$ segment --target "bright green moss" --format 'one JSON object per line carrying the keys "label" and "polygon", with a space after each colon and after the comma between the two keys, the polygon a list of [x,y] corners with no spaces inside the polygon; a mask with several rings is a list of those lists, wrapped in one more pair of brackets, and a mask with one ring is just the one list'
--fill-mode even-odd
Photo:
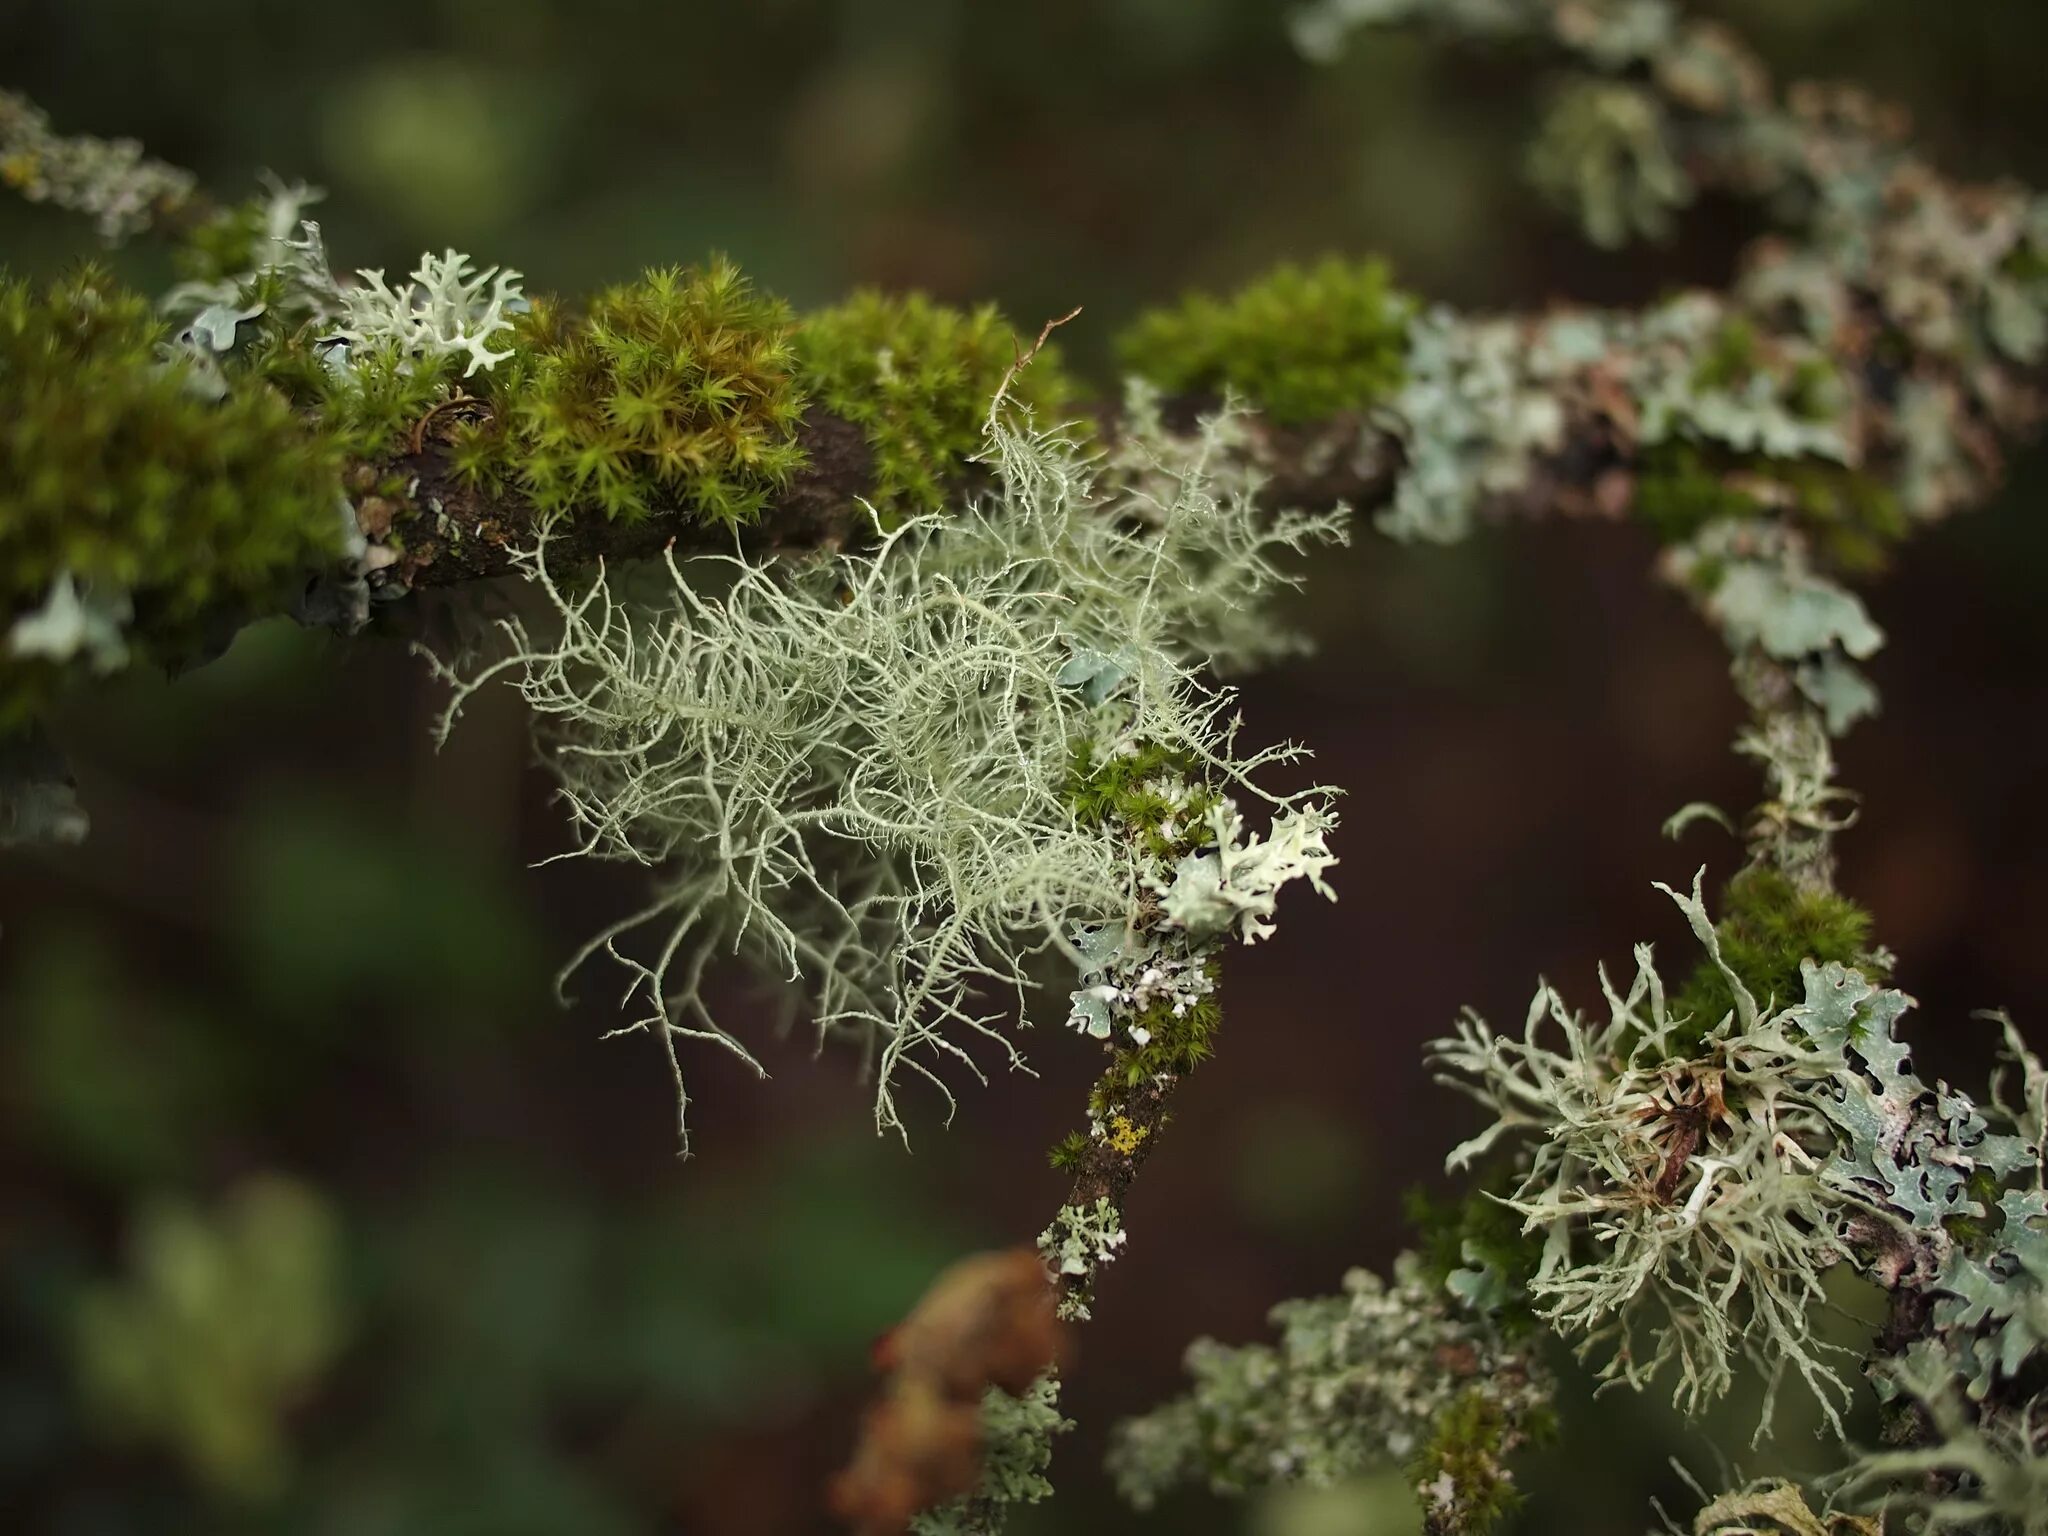
{"label": "bright green moss", "polygon": [[409,358],[393,345],[352,349],[347,368],[333,366],[319,355],[320,338],[313,335],[292,335],[264,323],[243,364],[251,376],[271,383],[304,412],[317,416],[322,427],[352,461],[388,459],[403,452],[413,428],[438,403],[448,397],[448,384],[455,371],[453,360]]}
{"label": "bright green moss", "polygon": [[[1723,894],[1721,919],[1714,925],[1723,961],[1740,979],[1760,1007],[1786,1005],[1804,996],[1801,961],[1835,962],[1883,976],[1870,951],[1870,914],[1842,896],[1801,890],[1777,870],[1759,864],[1741,872],[1730,881]],[[1687,1020],[1673,1031],[1674,1056],[1696,1055],[1709,1032],[1734,1008],[1734,994],[1727,975],[1709,960],[1702,960],[1671,1004],[1671,1016]]]}
{"label": "bright green moss", "polygon": [[336,549],[341,535],[340,448],[332,438],[300,417],[277,390],[242,379],[216,399],[186,364],[161,360],[165,332],[146,300],[90,267],[42,291],[0,275],[0,726],[32,709],[70,660],[51,633],[25,645],[16,626],[49,603],[57,589],[91,593],[107,612],[132,606],[132,625],[118,643],[101,646],[101,671],[111,650],[174,648],[214,608],[272,598],[294,573]]}
{"label": "bright green moss", "polygon": [[1694,443],[1673,439],[1646,449],[1636,491],[1635,510],[1664,543],[1681,543],[1691,538],[1709,523],[1726,518],[1748,518],[1761,514],[1762,504],[1754,497],[1730,484],[1725,473],[1712,465],[1705,450]]}
{"label": "bright green moss", "polygon": [[1096,763],[1091,742],[1084,740],[1075,750],[1065,794],[1083,824],[1093,827],[1116,821],[1135,834],[1147,855],[1164,866],[1197,849],[1206,833],[1207,815],[1218,797],[1199,790],[1191,802],[1184,795],[1176,799],[1151,786],[1158,780],[1187,781],[1197,776],[1197,765],[1188,755],[1150,744]]}
{"label": "bright green moss", "polygon": [[1391,395],[1403,381],[1407,328],[1415,310],[1412,299],[1392,288],[1384,263],[1328,258],[1309,268],[1285,263],[1226,299],[1193,292],[1174,307],[1142,314],[1118,341],[1123,365],[1171,394],[1235,390],[1280,423],[1300,424],[1370,405]]}
{"label": "bright green moss", "polygon": [[[795,338],[803,383],[825,406],[861,428],[874,454],[874,483],[870,498],[887,523],[908,513],[937,510],[969,457],[982,446],[984,420],[991,401],[1019,354],[1015,332],[992,304],[967,313],[915,294],[896,297],[865,289],[838,306],[807,317]],[[1043,424],[1073,400],[1076,390],[1050,346],[1018,378],[1009,392]]]}
{"label": "bright green moss", "polygon": [[515,483],[547,514],[592,509],[613,520],[637,520],[668,509],[686,509],[700,522],[734,524],[752,521],[806,460],[797,435],[806,400],[795,376],[794,315],[784,300],[757,292],[731,261],[717,257],[704,267],[659,270],[604,292],[579,313],[539,300],[513,333],[514,356],[491,374],[487,390],[498,411],[492,426],[457,432],[454,464],[473,483],[488,486]]}

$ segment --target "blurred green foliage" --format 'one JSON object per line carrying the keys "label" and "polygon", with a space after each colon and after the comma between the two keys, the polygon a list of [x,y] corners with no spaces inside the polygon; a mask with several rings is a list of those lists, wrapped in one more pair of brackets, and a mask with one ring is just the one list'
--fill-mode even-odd
{"label": "blurred green foliage", "polygon": [[157,1200],[141,1208],[132,1233],[131,1275],[85,1288],[76,1300],[74,1345],[81,1393],[91,1418],[115,1436],[168,1441],[202,1487],[237,1500],[275,1497],[291,1475],[283,1415],[333,1360],[345,1337],[337,1291],[337,1235],[333,1216],[316,1194],[297,1183],[273,1177],[249,1180],[232,1190],[215,1212]]}

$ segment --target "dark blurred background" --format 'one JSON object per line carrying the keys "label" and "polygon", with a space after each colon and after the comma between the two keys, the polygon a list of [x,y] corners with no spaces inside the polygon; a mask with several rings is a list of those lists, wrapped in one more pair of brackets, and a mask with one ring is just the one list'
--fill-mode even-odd
{"label": "dark blurred background", "polygon": [[[132,678],[57,721],[96,824],[81,850],[0,858],[0,1528],[45,1533],[277,1532],[321,1536],[585,1536],[822,1531],[821,1485],[850,1446],[870,1342],[955,1254],[1030,1237],[1061,1197],[1043,1149],[1076,1122],[1095,1053],[1050,1030],[1032,1040],[1033,1066],[914,1116],[912,1150],[879,1139],[848,1060],[769,1043],[767,1085],[711,1052],[689,1056],[695,1158],[675,1160],[668,1073],[649,1039],[599,1040],[616,1016],[601,973],[565,1012],[549,1000],[550,971],[640,889],[633,871],[534,863],[567,842],[509,697],[480,704],[438,756],[427,739],[439,692],[396,639],[343,642],[274,625],[177,683]],[[1639,297],[1719,275],[1753,226],[1741,208],[1700,207],[1671,248],[1595,254],[1517,179],[1540,70],[1398,37],[1367,38],[1326,72],[1298,61],[1269,0],[751,0],[367,0],[321,9],[248,0],[0,0],[0,83],[34,95],[66,129],[131,134],[235,196],[265,167],[333,189],[320,214],[339,263],[400,268],[449,243],[566,293],[720,247],[804,306],[866,282],[999,302],[1022,323],[1087,305],[1061,339],[1085,369],[1139,304],[1327,250],[1387,253],[1410,287],[1470,306]],[[1651,938],[1682,968],[1690,941],[1651,881],[1726,876],[1737,850],[1705,827],[1674,847],[1657,827],[1682,802],[1750,803],[1755,780],[1725,749],[1738,722],[1718,641],[1648,579],[1650,542],[1630,527],[1500,529],[1453,551],[1359,544],[1319,566],[1296,610],[1320,652],[1250,688],[1250,734],[1305,739],[1346,799],[1338,906],[1294,898],[1278,939],[1232,963],[1227,1030],[1128,1204],[1129,1253],[1107,1276],[1066,1403],[1083,1427],[1059,1449],[1059,1497],[1019,1532],[1396,1533],[1410,1521],[1388,1480],[1328,1495],[1121,1511],[1097,1468],[1109,1422],[1172,1391],[1191,1336],[1260,1337],[1266,1308],[1398,1251],[1402,1190],[1427,1182],[1474,1117],[1423,1078],[1418,1049],[1465,1004],[1517,1020],[1540,973],[1596,1002],[1594,967]],[[2024,454],[1998,503],[1920,538],[1870,599],[1893,642],[1872,667],[1886,706],[1842,751],[1869,822],[1843,840],[1845,887],[1868,903],[1917,997],[1922,1065],[1970,1077],[1989,1054],[1971,1009],[2002,1005],[2048,1039],[2048,660],[2043,459]],[[1733,0],[1722,6],[1785,72],[1852,76],[1914,107],[1929,148],[1951,168],[2048,184],[2048,9],[2030,0]],[[1690,1433],[1656,1402],[1585,1399],[1573,1384],[1567,1445],[1528,1464],[1524,1532],[1638,1532],[1653,1492],[1685,1504],[1668,1458],[1719,1477],[1707,1440],[1744,1445],[1750,1406]],[[13,201],[0,204],[0,259],[38,275],[90,251],[89,230]],[[1826,1460],[1798,1409],[1744,1470]],[[140,250],[120,259],[138,282],[166,275]],[[731,1009],[768,1013],[738,976]]]}

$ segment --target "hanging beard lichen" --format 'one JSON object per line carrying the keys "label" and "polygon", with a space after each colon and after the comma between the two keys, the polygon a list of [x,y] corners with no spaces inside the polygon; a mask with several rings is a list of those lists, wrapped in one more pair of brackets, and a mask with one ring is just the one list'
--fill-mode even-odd
{"label": "hanging beard lichen", "polygon": [[[1080,969],[1097,963],[1101,928],[1192,927],[1160,911],[1176,874],[1149,840],[1084,812],[1073,766],[1140,753],[1182,766],[1181,778],[1268,802],[1278,849],[1248,900],[1270,909],[1270,888],[1328,866],[1326,792],[1274,796],[1251,786],[1254,769],[1298,755],[1290,745],[1239,756],[1231,693],[1197,679],[1202,665],[1247,660],[1245,610],[1283,580],[1273,557],[1342,534],[1342,518],[1257,511],[1254,478],[1227,449],[1233,423],[1225,415],[1188,444],[1124,442],[1114,478],[1069,435],[991,423],[986,454],[996,487],[952,516],[914,519],[864,549],[782,566],[727,555],[664,563],[645,598],[617,572],[574,584],[549,567],[545,540],[524,562],[549,611],[545,629],[508,620],[509,655],[458,683],[448,718],[489,678],[509,673],[526,699],[580,837],[576,854],[658,867],[654,898],[589,941],[569,970],[602,950],[625,966],[632,1028],[677,1038],[713,1039],[761,1070],[753,1053],[710,1014],[700,987],[709,963],[734,951],[801,984],[819,1035],[854,1039],[874,1069],[879,1126],[902,1129],[894,1091],[905,1068],[947,1091],[932,1068],[948,1056],[979,1074],[967,1046],[982,1036],[1020,1062],[1010,1031],[1035,956],[1058,950]],[[1222,835],[1184,828],[1175,855],[1185,860]]]}

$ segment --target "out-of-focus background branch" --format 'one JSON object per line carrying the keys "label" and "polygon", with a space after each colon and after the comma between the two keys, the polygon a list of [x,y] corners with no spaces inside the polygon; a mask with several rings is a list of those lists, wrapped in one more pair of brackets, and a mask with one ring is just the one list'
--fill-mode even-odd
{"label": "out-of-focus background branch", "polygon": [[[513,700],[494,696],[437,757],[427,745],[435,688],[398,645],[334,640],[274,623],[177,685],[131,676],[57,724],[96,820],[85,847],[0,862],[0,1506],[31,1532],[279,1531],[342,1535],[818,1531],[823,1483],[850,1443],[868,1345],[952,1254],[1035,1230],[1065,1182],[1043,1164],[1097,1063],[1051,1027],[1031,1051],[1042,1078],[1002,1075],[944,1129],[935,1103],[909,1154],[876,1138],[849,1061],[769,1047],[770,1088],[711,1053],[693,1064],[695,1161],[673,1162],[666,1075],[647,1041],[598,1042],[614,1015],[599,977],[565,1015],[548,1001],[548,970],[639,890],[631,873],[524,866],[564,846]],[[2,71],[68,127],[134,135],[232,197],[266,167],[331,187],[321,219],[340,263],[399,268],[450,241],[568,293],[718,246],[802,305],[868,282],[999,302],[1020,319],[1089,308],[1060,338],[1079,367],[1103,369],[1116,324],[1185,283],[1228,287],[1279,256],[1383,252],[1412,287],[1472,307],[1637,299],[1722,274],[1755,217],[1715,202],[1688,211],[1671,246],[1593,252],[1519,180],[1541,65],[1374,34],[1332,70],[1303,65],[1266,0],[1108,0],[994,8],[957,0],[766,0],[747,6],[376,0],[317,14],[235,0],[15,0]],[[1322,1534],[1396,1529],[1406,1501],[1382,1488],[1129,1516],[1093,1470],[1108,1422],[1171,1391],[1189,1337],[1259,1335],[1264,1308],[1401,1246],[1400,1200],[1469,1126],[1458,1103],[1425,1087],[1417,1050],[1465,1002],[1512,1015],[1539,971],[1577,995],[1636,938],[1685,943],[1652,878],[1729,873],[1740,853],[1703,826],[1674,848],[1656,829],[1684,801],[1753,799],[1720,642],[1646,578],[1651,540],[1637,528],[1562,524],[1498,529],[1448,552],[1367,542],[1318,566],[1300,607],[1321,653],[1257,681],[1247,729],[1312,741],[1318,776],[1348,786],[1341,905],[1290,911],[1287,938],[1234,964],[1229,1024],[1124,1215],[1141,1240],[1105,1279],[1064,1406],[1084,1426],[1062,1450],[1061,1498],[1035,1529]],[[1870,601],[1894,642],[1872,667],[1886,707],[1841,753],[1868,820],[1842,840],[1842,885],[1867,903],[1927,1014],[1915,1035],[1929,1076],[1982,1059],[1971,1007],[2048,1019],[2048,746],[2042,457],[2033,453],[1996,504],[1915,541]],[[1955,0],[1935,28],[1912,0],[1723,3],[1782,73],[1846,76],[1913,107],[1928,151],[1957,173],[2048,181],[2039,80],[2048,13],[2007,0]],[[1652,1402],[1567,1410],[1576,1438],[1531,1468],[1526,1531],[1636,1531],[1674,1453],[1711,1475],[1711,1458]],[[87,227],[11,200],[0,204],[0,251],[38,276],[87,251]],[[1750,1468],[1819,1453],[1792,1428]],[[146,286],[169,280],[138,247],[123,269]]]}

